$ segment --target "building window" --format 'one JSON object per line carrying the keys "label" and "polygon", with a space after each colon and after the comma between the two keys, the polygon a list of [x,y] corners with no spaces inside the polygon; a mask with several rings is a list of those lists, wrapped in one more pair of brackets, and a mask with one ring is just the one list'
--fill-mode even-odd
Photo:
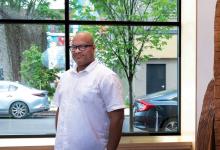
{"label": "building window", "polygon": [[55,128],[54,124],[56,108],[53,101],[53,96],[56,85],[60,75],[75,64],[69,52],[69,44],[72,37],[77,31],[89,31],[94,35],[97,48],[97,58],[118,73],[122,81],[124,88],[124,101],[126,106],[123,130],[124,135],[136,135],[180,134],[180,120],[179,111],[180,107],[179,84],[180,36],[181,30],[180,9],[180,2],[176,0],[132,1],[113,0],[109,1],[70,0],[62,1],[58,0],[54,1],[46,0],[33,3],[27,0],[20,2],[14,2],[7,0],[0,2],[0,32],[1,36],[0,43],[0,57],[2,60],[0,63],[0,87],[11,86],[10,90],[0,90],[0,136],[3,137],[55,136]]}

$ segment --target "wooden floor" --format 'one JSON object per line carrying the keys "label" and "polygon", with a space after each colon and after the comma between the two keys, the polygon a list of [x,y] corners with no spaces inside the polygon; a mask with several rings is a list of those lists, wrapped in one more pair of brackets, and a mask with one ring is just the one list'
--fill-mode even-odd
{"label": "wooden floor", "polygon": [[[171,142],[167,143],[140,143],[124,144],[120,144],[118,150],[192,150],[192,143],[190,142]],[[53,147],[51,146],[43,146],[39,147],[0,147],[0,150],[53,150]]]}

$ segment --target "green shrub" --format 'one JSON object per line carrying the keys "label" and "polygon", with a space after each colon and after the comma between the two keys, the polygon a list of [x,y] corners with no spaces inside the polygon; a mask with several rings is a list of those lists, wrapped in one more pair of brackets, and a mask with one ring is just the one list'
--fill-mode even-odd
{"label": "green shrub", "polygon": [[32,87],[39,89],[47,90],[49,92],[49,96],[53,95],[53,94],[55,90],[56,89],[49,84],[53,83],[57,76],[55,75],[58,73],[58,69],[49,69],[44,66],[43,65],[41,60],[42,54],[38,46],[32,45],[30,48],[30,49],[24,51],[22,54],[21,71],[20,71],[22,79],[25,83],[26,84]]}

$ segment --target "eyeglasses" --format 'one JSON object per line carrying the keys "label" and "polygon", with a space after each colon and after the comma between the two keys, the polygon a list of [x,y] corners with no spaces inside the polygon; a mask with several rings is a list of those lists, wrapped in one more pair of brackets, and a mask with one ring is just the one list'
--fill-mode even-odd
{"label": "eyeglasses", "polygon": [[84,51],[89,47],[93,46],[94,45],[90,45],[86,44],[88,45],[74,45],[70,46],[70,51],[76,51],[78,49],[80,51]]}

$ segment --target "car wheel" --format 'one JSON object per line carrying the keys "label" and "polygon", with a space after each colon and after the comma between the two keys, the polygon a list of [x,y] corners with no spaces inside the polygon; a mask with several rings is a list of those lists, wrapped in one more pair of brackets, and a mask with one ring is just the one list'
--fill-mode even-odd
{"label": "car wheel", "polygon": [[19,119],[24,118],[28,115],[29,111],[28,106],[23,102],[14,102],[11,106],[9,112],[10,110],[10,114],[15,118]]}
{"label": "car wheel", "polygon": [[170,119],[165,122],[163,126],[163,131],[166,132],[177,132],[178,126],[178,124],[177,119],[173,119],[175,118],[171,119]]}

